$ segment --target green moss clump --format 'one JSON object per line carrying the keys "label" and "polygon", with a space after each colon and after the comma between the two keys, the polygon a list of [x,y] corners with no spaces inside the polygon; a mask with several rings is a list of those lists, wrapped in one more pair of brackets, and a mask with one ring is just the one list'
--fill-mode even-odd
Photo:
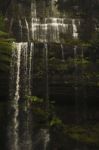
{"label": "green moss clump", "polygon": [[99,147],[99,126],[97,126],[97,127],[93,125],[94,126],[88,126],[84,127],[79,125],[80,126],[73,125],[71,126],[65,126],[64,130],[65,134],[69,136],[71,138],[80,142],[83,142],[87,144],[91,144],[98,145]]}
{"label": "green moss clump", "polygon": [[39,98],[36,96],[25,96],[25,99],[29,101],[34,104],[37,103],[43,103],[45,101],[43,99]]}
{"label": "green moss clump", "polygon": [[1,31],[0,32],[0,38],[8,38],[8,33]]}

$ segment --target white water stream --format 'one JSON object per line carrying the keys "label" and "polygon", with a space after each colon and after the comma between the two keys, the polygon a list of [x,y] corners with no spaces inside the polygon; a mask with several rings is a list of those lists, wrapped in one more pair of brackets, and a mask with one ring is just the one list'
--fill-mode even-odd
{"label": "white water stream", "polygon": [[[48,54],[49,51],[48,46],[49,48],[48,43],[58,43],[60,44],[61,52],[61,56],[63,63],[65,60],[64,47],[62,41],[65,41],[60,37],[66,35],[68,36],[67,37],[71,36],[75,39],[79,38],[78,37],[78,31],[77,22],[79,22],[79,19],[78,21],[74,19],[68,19],[65,17],[61,18],[61,17],[57,15],[53,17],[51,16],[46,16],[43,18],[38,17],[37,14],[37,7],[36,0],[32,0],[31,7],[31,16],[30,21],[28,21],[29,19],[25,17],[21,20],[21,19],[18,20],[18,24],[20,29],[20,37],[21,41],[18,43],[14,43],[15,47],[15,51],[11,52],[15,54],[13,54],[14,65],[12,65],[12,72],[13,77],[12,77],[14,84],[13,82],[11,89],[15,89],[13,96],[14,102],[13,100],[12,106],[14,110],[13,115],[12,124],[11,130],[12,128],[14,129],[9,131],[11,132],[11,133],[9,138],[11,147],[10,150],[33,150],[33,145],[35,148],[36,143],[40,140],[38,136],[37,139],[35,143],[34,144],[32,140],[33,136],[31,124],[31,116],[26,105],[25,113],[21,111],[20,107],[21,98],[22,98],[26,95],[32,96],[32,84],[33,76],[32,72],[33,68],[34,46],[35,48],[34,42],[40,43],[39,42],[44,44],[44,49],[43,47],[46,75],[46,91],[47,109],[49,109],[49,85]],[[40,138],[41,142],[43,138],[43,150],[46,150],[50,139],[49,131],[46,129],[44,129],[39,132],[40,134]],[[74,49],[75,69],[77,66],[76,61],[77,47],[74,47]],[[56,1],[57,0],[52,0],[52,9],[52,14],[56,13],[55,12],[53,5]],[[27,118],[23,118],[23,122],[20,121],[20,114]],[[26,35],[25,42],[23,42],[23,35]],[[21,128],[23,132],[21,137],[20,135],[19,135]],[[26,29],[26,34],[23,33],[23,29]],[[69,31],[71,31],[71,35],[68,35]],[[21,127],[22,122],[23,123],[23,128]],[[21,23],[25,22],[24,25]],[[11,141],[12,137],[14,139]]]}

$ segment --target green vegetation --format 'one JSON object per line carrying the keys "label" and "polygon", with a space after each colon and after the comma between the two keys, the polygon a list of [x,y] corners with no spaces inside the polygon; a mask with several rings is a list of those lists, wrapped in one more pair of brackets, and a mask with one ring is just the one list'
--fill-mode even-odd
{"label": "green vegetation", "polygon": [[[33,92],[39,95],[44,95],[40,97],[46,96],[45,90],[46,92],[46,76],[48,75],[49,89],[51,90],[52,98],[55,93],[56,95],[56,102],[58,97],[57,95],[59,94],[65,97],[65,94],[70,95],[72,98],[74,103],[78,103],[77,105],[83,104],[82,109],[86,107],[88,102],[91,101],[91,96],[96,96],[96,93],[93,93],[93,88],[91,87],[99,87],[99,32],[94,29],[99,26],[99,18],[98,20],[99,12],[99,2],[94,0],[90,1],[84,0],[58,0],[57,5],[58,5],[58,9],[65,13],[68,16],[78,18],[82,18],[79,26],[80,26],[78,30],[79,34],[79,40],[68,36],[68,35],[65,36],[64,34],[60,35],[63,46],[64,54],[64,58],[62,58],[62,47],[55,43],[48,43],[48,67],[46,70],[46,56],[44,48],[44,44],[35,42],[35,48],[33,62],[32,66],[33,66],[33,81],[33,88],[35,88]],[[14,115],[16,123],[19,120],[19,128],[20,130],[21,121],[20,117],[25,113],[27,118],[26,125],[28,128],[28,112],[33,117],[34,125],[36,122],[36,127],[45,128],[43,127],[47,128],[51,131],[49,132],[53,131],[57,133],[63,134],[61,140],[63,140],[63,138],[68,139],[90,145],[94,145],[99,146],[99,124],[96,119],[96,124],[92,124],[88,123],[83,124],[73,123],[69,124],[67,119],[67,123],[60,118],[55,112],[55,104],[52,104],[50,100],[46,102],[46,100],[42,98],[35,96],[27,96],[27,94],[24,98],[25,102],[24,106],[21,106],[21,97],[19,104],[19,118]],[[3,14],[5,14],[4,10],[7,9],[11,1],[7,0],[0,0],[1,4],[4,3],[0,7],[2,11],[0,15],[0,98],[5,95],[8,99],[9,83],[9,72],[11,57],[12,46],[12,42],[14,39],[9,36],[9,34],[5,28],[5,23]],[[30,5],[31,0],[18,0],[18,5],[14,4],[11,12],[13,17],[21,19],[21,15],[23,17],[22,24],[23,25],[24,15],[27,19],[30,14],[30,9],[27,9]],[[61,84],[66,86],[67,90],[66,91],[64,86],[62,90],[58,89],[54,91],[54,87],[49,87],[55,84],[61,87]],[[4,117],[3,110],[6,105],[1,104],[0,119],[1,121]],[[68,113],[64,113],[64,119],[69,118]],[[20,11],[20,7],[25,7],[24,11]],[[65,101],[70,101],[69,96],[67,96]],[[92,88],[88,92],[87,86]],[[60,95],[60,102],[62,105],[62,98]],[[41,17],[40,18],[43,24],[43,18]],[[76,45],[76,52],[73,50]],[[3,10],[2,6],[5,6],[5,9]],[[22,107],[24,107],[22,113],[21,112]],[[15,111],[17,110],[12,110],[11,114]],[[28,67],[28,59],[26,63]],[[69,113],[74,113],[73,110]],[[38,13],[37,11],[37,16],[40,16]],[[19,5],[20,2],[23,6]],[[46,0],[47,3],[50,0]],[[70,22],[69,26],[72,26]],[[22,88],[20,85],[20,91]],[[39,8],[38,4],[36,7]],[[42,12],[41,14],[41,15],[45,12]],[[90,96],[88,99],[87,96]],[[55,144],[58,145],[58,142]],[[24,30],[23,26],[22,30]],[[91,95],[91,91],[92,91],[92,95]],[[73,114],[74,118],[75,114]],[[21,76],[20,79],[21,82]]]}
{"label": "green vegetation", "polygon": [[7,42],[4,40],[0,40],[0,62],[1,66],[0,64],[0,70],[4,71],[8,71],[9,69],[9,65],[11,58],[11,43]]}
{"label": "green vegetation", "polygon": [[58,117],[54,116],[50,122],[50,127],[56,126],[54,127],[58,126],[62,126],[62,122]]}
{"label": "green vegetation", "polygon": [[29,101],[30,105],[29,107],[33,108],[32,109],[33,117],[35,121],[36,125],[36,127],[44,128],[45,127],[49,128],[51,132],[55,134],[55,132],[59,134],[61,137],[61,133],[64,138],[64,139],[68,139],[67,138],[72,140],[87,144],[88,145],[94,145],[99,146],[99,123],[91,125],[90,123],[78,124],[74,123],[70,124],[69,123],[67,124],[62,121],[55,113],[55,104],[53,105],[50,101],[50,109],[48,110],[45,109],[45,104],[43,99],[36,96],[25,96],[26,100]]}
{"label": "green vegetation", "polygon": [[[0,95],[1,99],[3,96],[5,100],[8,96],[9,86],[9,75],[10,63],[11,59],[12,43],[13,39],[9,38],[9,34],[6,32],[4,18],[2,14],[0,14]],[[2,98],[1,100],[3,100]]]}
{"label": "green vegetation", "polygon": [[50,111],[46,110],[46,102],[44,101],[45,100],[36,96],[25,96],[25,99],[27,102],[30,110],[31,107],[33,115],[35,120],[37,124],[37,126],[42,126],[43,125],[48,126],[48,122],[49,112]]}
{"label": "green vegetation", "polygon": [[9,38],[8,33],[4,31],[5,29],[5,25],[3,16],[1,14],[0,19],[0,70],[3,71],[8,71],[9,67],[9,64],[11,56],[11,51],[12,47],[11,44],[12,40],[10,39]]}
{"label": "green vegetation", "polygon": [[64,127],[64,131],[66,135],[67,135],[71,138],[80,142],[83,142],[87,144],[91,144],[98,145],[99,147],[99,125],[98,124],[96,125],[91,125],[87,126],[89,125],[84,126],[80,125],[76,126],[78,125],[73,124],[72,126],[70,125],[71,126],[68,125]]}
{"label": "green vegetation", "polygon": [[90,145],[94,145],[99,146],[99,127],[98,123],[97,125],[90,126],[86,125],[86,126],[71,124],[73,125],[65,125],[59,122],[57,127],[57,125],[55,126],[54,124],[54,128],[57,128],[56,132],[60,132],[57,130],[61,128],[61,131],[60,136],[61,134],[65,136],[63,137],[67,139],[68,137],[70,141],[70,139],[72,140],[83,143]]}
{"label": "green vegetation", "polygon": [[34,104],[39,103],[43,103],[45,101],[43,99],[39,98],[36,96],[25,96],[25,99],[30,102]]}

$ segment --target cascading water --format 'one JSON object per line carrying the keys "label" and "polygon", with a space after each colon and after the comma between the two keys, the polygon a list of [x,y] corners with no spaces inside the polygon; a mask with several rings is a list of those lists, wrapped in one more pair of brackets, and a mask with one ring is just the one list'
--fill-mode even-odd
{"label": "cascading water", "polygon": [[76,40],[78,38],[78,34],[77,27],[75,21],[75,19],[72,19],[73,32],[73,36]]}
{"label": "cascading water", "polygon": [[77,48],[79,47],[75,46],[74,47],[74,70],[75,68],[74,75],[74,83],[75,81],[74,85],[75,99],[75,119],[78,124],[79,120],[79,114],[78,109],[79,111],[78,106],[78,84],[77,86],[78,82],[77,84],[78,76],[78,72],[77,74],[78,69],[77,60],[77,51],[78,49]]}
{"label": "cascading water", "polygon": [[62,61],[64,62],[65,61],[64,50],[63,44],[61,44],[61,48],[62,56]]}
{"label": "cascading water", "polygon": [[[87,120],[87,105],[85,100],[83,100],[83,119],[85,123]],[[83,77],[84,72],[84,63],[83,65],[84,61],[84,47],[82,47],[81,50],[81,56],[82,66],[82,70],[81,71]],[[85,88],[85,84],[83,80],[83,78],[82,79],[82,87],[83,91],[82,89],[83,95],[84,99],[86,94]]]}
{"label": "cascading water", "polygon": [[[19,139],[18,132],[18,128],[19,124],[18,120],[19,112],[19,106],[20,90],[20,73],[21,57],[21,49],[22,43],[18,44],[19,43],[14,43],[14,48],[16,49],[12,51],[13,53],[13,58],[15,62],[15,56],[16,58],[16,72],[15,70],[14,71],[15,66],[12,65],[12,70],[11,68],[12,74],[13,76],[16,81],[15,84],[15,93],[12,95],[14,96],[13,99],[14,99],[11,106],[11,110],[12,108],[14,112],[11,126],[9,128],[9,142],[11,146],[10,149],[13,150],[13,149],[17,150],[19,149],[18,144]],[[11,91],[12,91],[13,87],[14,84],[12,83]],[[16,73],[16,77],[15,75],[15,71]],[[12,82],[14,81],[15,80],[11,81]],[[12,62],[13,64],[13,59]]]}
{"label": "cascading water", "polygon": [[22,79],[22,84],[24,85],[21,85],[24,95],[25,94],[29,93],[28,92],[28,82],[27,84],[28,80],[28,43],[26,42],[24,43],[23,43],[22,47],[23,61],[21,66],[23,67],[22,70],[21,74],[22,76],[21,81]]}
{"label": "cascading water", "polygon": [[[78,76],[78,74],[77,70],[78,72],[77,58],[78,58],[77,55],[78,46],[76,44],[74,47],[74,71],[75,69],[74,74],[74,83],[75,81],[74,85],[74,89],[75,101],[75,121],[78,125],[79,121],[79,115],[80,117],[79,113],[79,109],[78,98],[78,84],[77,86],[78,82],[77,83]],[[76,143],[76,147],[79,147],[79,144],[77,140]]]}
{"label": "cascading water", "polygon": [[32,0],[31,5],[31,16],[32,18],[36,18],[37,17],[36,6],[36,0]]}
{"label": "cascading water", "polygon": [[9,33],[13,32],[12,31],[12,27],[14,20],[14,18],[11,18],[10,23],[9,29]]}
{"label": "cascading water", "polygon": [[[15,112],[16,116],[15,118],[19,117],[18,116],[18,101],[20,97],[20,92],[19,94],[20,90],[20,71],[21,57],[21,48],[22,44],[20,43],[21,44],[16,44],[17,54],[17,68],[16,81],[16,87],[14,100],[16,103],[14,107],[16,110],[15,109],[16,113]],[[15,120],[15,122],[16,122],[16,121]],[[17,126],[17,125],[16,124],[16,126]]]}
{"label": "cascading water", "polygon": [[[42,24],[40,18],[32,18],[31,28],[32,34],[32,40],[34,41],[43,42],[47,41],[45,42],[53,42],[60,43],[61,40],[60,35],[61,34],[67,34],[68,32],[68,28],[69,24],[67,24],[67,19],[65,18],[44,18],[44,22]],[[76,26],[74,18],[71,22],[73,27],[73,36],[74,38],[78,38],[77,26]]]}
{"label": "cascading water", "polygon": [[[11,108],[14,112],[14,113],[11,123],[10,121],[9,132],[9,136],[8,134],[9,140],[9,144],[11,145],[10,150],[20,150],[22,146],[21,144],[20,146],[20,139],[21,141],[19,134],[20,124],[19,117],[22,112],[21,113],[19,102],[20,96],[22,97],[21,95],[25,96],[25,94],[31,95],[31,79],[32,61],[32,53],[34,48],[32,43],[31,46],[30,50],[28,48],[28,43],[20,42],[22,43],[14,43],[14,48],[16,49],[12,51],[13,54],[12,63],[16,60],[16,63],[12,64],[11,66],[12,75],[14,80],[10,82],[15,82],[15,85],[14,83],[10,84],[12,85],[11,89],[13,98],[12,96],[11,99],[15,99],[12,101]],[[31,140],[31,132],[27,132],[29,131],[28,123],[29,119],[30,118],[28,112],[27,115],[25,123],[26,124],[24,134],[25,132],[25,140],[24,140],[21,142],[25,141],[25,142],[29,140],[29,144]],[[28,144],[24,143],[23,145],[25,145],[24,147],[26,148]],[[13,89],[15,86],[15,92]],[[32,147],[31,145],[28,147]],[[33,148],[29,149],[30,150]],[[29,52],[27,51],[29,50]],[[29,61],[28,59],[29,57]],[[13,141],[12,139],[13,137]]]}
{"label": "cascading water", "polygon": [[30,40],[29,37],[30,39],[29,30],[29,25],[25,17],[26,28],[27,30],[27,39],[28,43]]}
{"label": "cascading water", "polygon": [[[48,111],[49,107],[49,79],[48,60],[48,56],[49,48],[48,43],[58,43],[61,50],[61,57],[63,62],[65,61],[64,46],[63,47],[64,40],[61,39],[61,35],[67,34],[68,37],[68,31],[71,30],[72,32],[70,36],[71,38],[71,35],[74,39],[78,39],[78,34],[76,22],[77,22],[75,19],[59,18],[59,16],[55,17],[50,16],[42,18],[38,17],[37,14],[37,7],[36,2],[38,1],[32,0],[31,7],[31,18],[29,19],[26,17],[21,18],[23,19],[19,19],[18,23],[20,32],[20,42],[18,43],[14,43],[15,47],[16,47],[14,52],[13,50],[13,60],[17,62],[16,63],[10,67],[12,67],[12,78],[14,83],[13,83],[11,88],[16,90],[11,90],[13,91],[13,95],[12,99],[14,99],[13,103],[12,108],[14,108],[14,115],[13,117],[10,131],[11,133],[9,137],[11,146],[10,150],[29,150],[36,149],[37,145],[38,145],[39,141],[43,143],[43,148],[40,149],[45,150],[46,150],[48,144],[50,140],[49,130],[47,129],[41,129],[38,134],[37,138],[32,141],[33,139],[33,133],[32,128],[30,124],[32,119],[32,114],[31,116],[26,103],[25,105],[25,109],[21,108],[20,104],[25,95],[31,96],[32,95],[33,81],[32,83],[33,77],[33,64],[34,50],[35,44],[42,43],[44,44],[43,51],[44,59],[45,63],[46,81],[46,107]],[[75,63],[74,61],[75,69],[76,70],[77,68],[76,59],[77,51],[77,47],[74,47],[74,55]],[[24,37],[23,36],[23,32],[24,28],[26,32],[25,36],[26,34],[25,42],[22,42]],[[21,122],[20,116],[24,118],[23,122]],[[55,13],[54,8],[53,6],[52,11],[54,12],[51,14]],[[57,1],[54,1],[56,0],[52,1],[52,5]],[[22,129],[22,135],[21,137],[20,133]],[[11,142],[11,140],[13,136],[13,140]],[[12,127],[14,129],[11,131]]]}
{"label": "cascading water", "polygon": [[52,16],[57,15],[55,16],[59,15],[59,12],[57,11],[57,7],[55,7],[55,5],[58,0],[51,0],[51,14]]}
{"label": "cascading water", "polygon": [[20,36],[21,38],[20,38],[22,42],[22,36],[23,36],[22,33],[22,23],[20,19],[19,18],[19,22],[20,32]]}
{"label": "cascading water", "polygon": [[46,98],[48,99],[49,95],[48,97],[49,94],[47,93],[49,92],[48,87],[48,46],[45,42],[44,46],[45,48],[45,52],[46,56],[45,54],[46,64],[46,96],[47,94]]}
{"label": "cascading water", "polygon": [[32,61],[33,63],[32,59],[34,56],[34,43],[31,43],[30,49],[29,60],[29,75],[28,82],[29,88],[28,86],[29,91],[29,95],[31,95],[31,93],[32,85],[31,85],[33,74],[32,69],[33,71]]}

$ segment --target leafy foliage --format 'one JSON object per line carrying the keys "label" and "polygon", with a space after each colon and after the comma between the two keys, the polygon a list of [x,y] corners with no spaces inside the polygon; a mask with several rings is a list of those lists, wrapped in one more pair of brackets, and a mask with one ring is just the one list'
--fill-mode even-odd
{"label": "leafy foliage", "polygon": [[9,40],[9,35],[6,31],[5,26],[4,17],[1,13],[0,16],[0,98],[3,97],[3,100],[7,98],[8,100],[8,93],[9,89],[8,91],[9,85],[9,75],[10,63],[11,57],[12,45],[12,41],[14,40],[10,39]]}
{"label": "leafy foliage", "polygon": [[12,42],[8,37],[8,33],[7,33],[4,31],[5,29],[4,17],[1,15],[0,16],[0,70],[3,71],[8,71],[9,67],[11,52],[11,48],[12,50],[11,43]]}
{"label": "leafy foliage", "polygon": [[25,96],[25,98],[29,101],[33,103],[43,103],[44,100],[40,98],[39,98],[36,96]]}
{"label": "leafy foliage", "polygon": [[[1,70],[6,71],[9,69],[9,65],[11,58],[10,59],[11,55],[11,43],[7,42],[4,40],[2,41],[0,41],[0,64],[3,64],[1,65],[0,66],[0,70],[3,71]],[[2,68],[2,66],[3,66],[3,67]]]}

